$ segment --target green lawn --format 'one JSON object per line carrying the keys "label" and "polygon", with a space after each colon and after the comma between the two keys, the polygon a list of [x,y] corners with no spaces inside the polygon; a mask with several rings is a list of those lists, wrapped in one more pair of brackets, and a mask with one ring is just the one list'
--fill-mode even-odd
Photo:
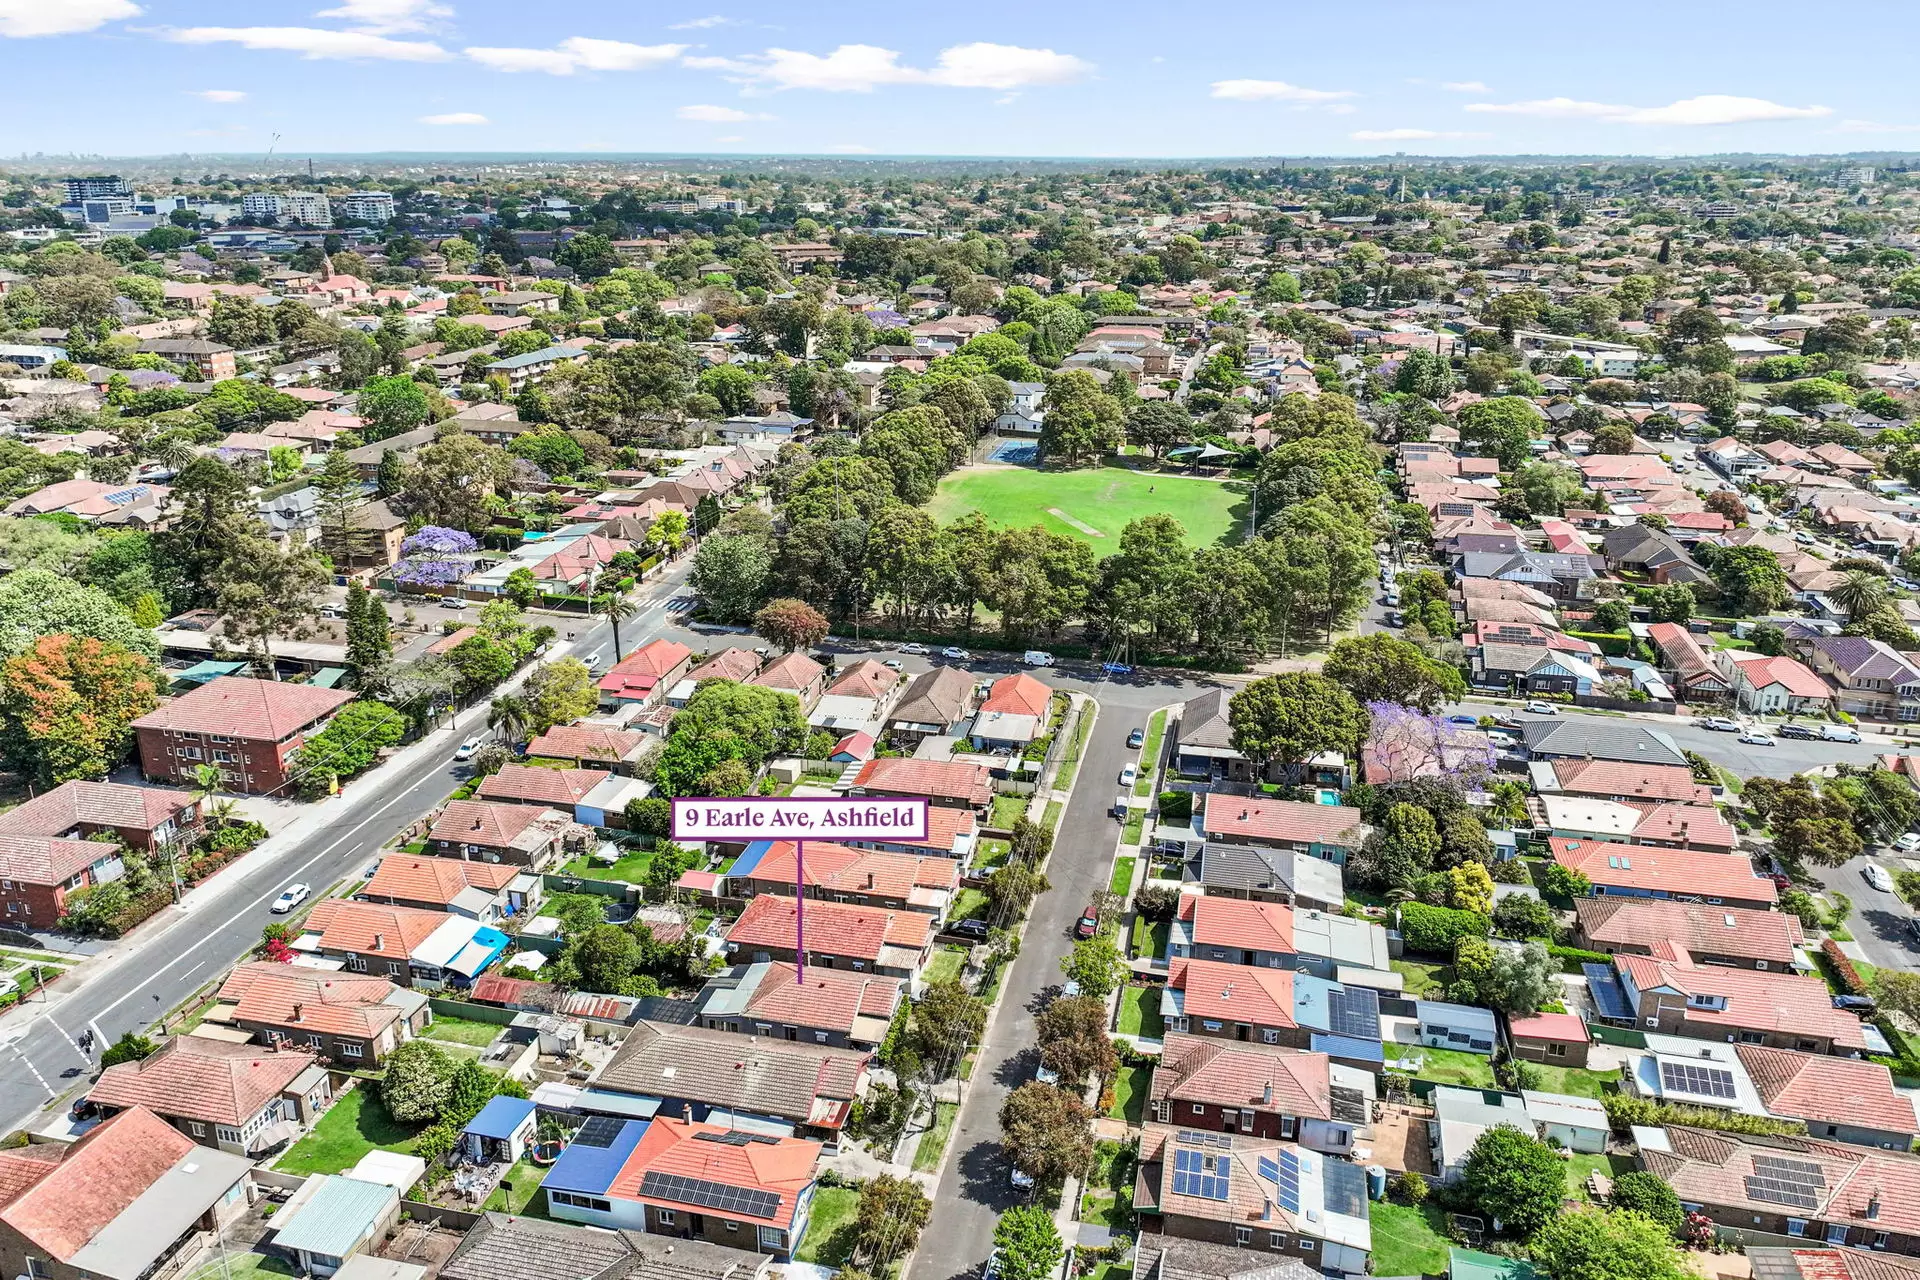
{"label": "green lawn", "polygon": [[1146,808],[1129,807],[1123,829],[1123,843],[1131,847],[1139,846],[1146,816]]}
{"label": "green lawn", "polygon": [[983,838],[979,843],[978,850],[973,860],[973,866],[976,870],[983,871],[994,869],[1004,864],[1010,856],[1010,842],[1004,839],[992,838]]}
{"label": "green lawn", "polygon": [[1444,988],[1452,979],[1452,966],[1444,963],[1430,963],[1399,959],[1390,962],[1392,970],[1404,977],[1404,994],[1410,998],[1424,997],[1429,991]]}
{"label": "green lawn", "polygon": [[1610,1178],[1614,1178],[1637,1167],[1633,1157],[1599,1154],[1573,1154],[1565,1161],[1567,1195],[1569,1199],[1587,1200],[1585,1184],[1590,1174],[1597,1171]]}
{"label": "green lawn", "polygon": [[275,1167],[280,1171],[294,1174],[340,1173],[354,1166],[363,1155],[376,1148],[410,1154],[419,1129],[393,1121],[369,1084],[361,1083],[349,1090],[328,1109],[314,1128],[283,1155]]}
{"label": "green lawn", "polygon": [[420,1034],[427,1038],[480,1047],[488,1045],[503,1029],[502,1025],[472,1020],[460,1017],[435,1014],[433,1022]]}
{"label": "green lawn", "polygon": [[1101,555],[1115,550],[1124,525],[1143,516],[1168,513],[1180,521],[1191,545],[1200,546],[1216,542],[1239,525],[1246,498],[1239,486],[1187,477],[1139,473],[1117,466],[1046,472],[1035,468],[993,465],[964,467],[944,477],[926,511],[943,524],[980,509],[992,524],[1023,528],[1039,523],[1052,533],[1069,535],[1092,545]]}
{"label": "green lawn", "polygon": [[858,1191],[852,1188],[823,1186],[816,1189],[806,1233],[794,1255],[796,1261],[838,1267],[844,1265],[852,1249],[853,1226],[858,1206]]}
{"label": "green lawn", "polygon": [[1114,1101],[1107,1113],[1109,1117],[1126,1120],[1129,1124],[1141,1124],[1153,1070],[1150,1066],[1120,1067],[1116,1074],[1113,1087]]}
{"label": "green lawn", "polygon": [[1132,931],[1132,955],[1137,958],[1156,958],[1164,956],[1170,937],[1171,921],[1150,922],[1136,915]]}
{"label": "green lawn", "polygon": [[1164,1035],[1164,1025],[1160,1010],[1161,987],[1154,985],[1141,987],[1128,987],[1123,989],[1119,1006],[1117,1029],[1120,1033],[1158,1039]]}
{"label": "green lawn", "polygon": [[1618,1081],[1616,1075],[1577,1068],[1530,1062],[1526,1064],[1540,1073],[1540,1083],[1535,1087],[1541,1092],[1557,1093],[1597,1100],[1602,1099]]}
{"label": "green lawn", "polygon": [[188,1275],[187,1280],[268,1280],[275,1277],[292,1277],[298,1274],[295,1268],[285,1260],[260,1253],[229,1248],[224,1254],[216,1253],[212,1261],[203,1265]]}
{"label": "green lawn", "polygon": [[949,917],[954,920],[984,917],[988,906],[988,899],[983,891],[970,887],[961,889],[955,898]]}
{"label": "green lawn", "polygon": [[964,954],[961,949],[952,947],[942,947],[937,949],[923,972],[923,978],[929,984],[959,977],[964,962]]}
{"label": "green lawn", "polygon": [[558,874],[574,876],[583,879],[594,879],[639,884],[644,883],[644,874],[654,857],[653,851],[634,850],[610,865],[593,861],[589,855],[581,855],[559,869]]}
{"label": "green lawn", "polygon": [[1445,1216],[1443,1211],[1431,1203],[1415,1206],[1386,1202],[1373,1202],[1369,1207],[1373,1249],[1369,1260],[1374,1274],[1392,1276],[1445,1275],[1449,1265],[1449,1242],[1445,1234]]}
{"label": "green lawn", "polygon": [[1418,1045],[1386,1044],[1385,1049],[1386,1060],[1393,1062],[1418,1058],[1423,1064],[1413,1073],[1417,1078],[1441,1084],[1484,1089],[1498,1088],[1489,1056],[1459,1051],[1429,1048]]}
{"label": "green lawn", "polygon": [[1134,792],[1136,796],[1146,797],[1151,795],[1167,716],[1167,712],[1163,709],[1153,713],[1148,722],[1145,739],[1140,757],[1140,775],[1135,784]]}
{"label": "green lawn", "polygon": [[993,799],[989,825],[997,829],[1011,829],[1015,822],[1025,817],[1031,802],[1031,796],[1005,795],[996,795]]}
{"label": "green lawn", "polygon": [[1136,861],[1133,857],[1123,856],[1116,860],[1110,878],[1109,892],[1124,898],[1131,887]]}
{"label": "green lawn", "polygon": [[1057,831],[1060,819],[1064,812],[1064,802],[1057,800],[1050,800],[1047,805],[1044,813],[1043,824],[1051,831]]}
{"label": "green lawn", "polygon": [[1136,1158],[1132,1144],[1109,1141],[1096,1143],[1094,1167],[1088,1178],[1081,1201],[1079,1216],[1082,1221],[1106,1226],[1116,1231],[1131,1227],[1132,1211],[1132,1191]]}
{"label": "green lawn", "polygon": [[[537,1209],[535,1216],[545,1216],[545,1199],[541,1192],[541,1185],[547,1169],[523,1158],[512,1166],[503,1179],[503,1184],[492,1191],[483,1205],[485,1210],[527,1215],[533,1209]],[[511,1184],[511,1192],[505,1191],[505,1184]]]}
{"label": "green lawn", "polygon": [[933,1117],[929,1129],[922,1136],[916,1148],[912,1166],[915,1171],[930,1172],[938,1168],[957,1118],[958,1104],[941,1102],[935,1104]]}

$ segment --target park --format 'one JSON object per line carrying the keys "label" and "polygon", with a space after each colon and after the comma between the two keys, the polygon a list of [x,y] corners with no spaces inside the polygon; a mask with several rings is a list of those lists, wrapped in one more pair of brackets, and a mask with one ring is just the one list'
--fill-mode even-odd
{"label": "park", "polygon": [[958,469],[943,478],[927,510],[944,525],[979,509],[994,526],[1026,527],[1038,523],[1051,532],[1070,535],[1090,544],[1100,556],[1114,553],[1125,524],[1143,516],[1164,513],[1176,518],[1186,531],[1188,543],[1197,547],[1244,535],[1251,502],[1246,484],[1144,471],[1116,465],[1064,471],[1046,470],[1028,466],[989,463]]}

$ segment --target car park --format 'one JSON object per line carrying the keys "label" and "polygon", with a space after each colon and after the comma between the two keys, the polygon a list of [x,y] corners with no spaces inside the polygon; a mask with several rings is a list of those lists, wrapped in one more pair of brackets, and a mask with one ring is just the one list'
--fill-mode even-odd
{"label": "car park", "polygon": [[1742,729],[1737,721],[1725,717],[1711,716],[1698,721],[1699,727],[1712,731],[1738,733]]}
{"label": "car park", "polygon": [[297,882],[288,886],[271,905],[270,911],[276,914],[284,914],[292,911],[309,897],[311,892],[309,885]]}
{"label": "car park", "polygon": [[1527,713],[1551,716],[1557,715],[1557,710],[1552,704],[1535,700],[1530,700],[1524,704],[1523,708]]}
{"label": "car park", "polygon": [[1869,863],[1862,868],[1862,877],[1870,887],[1882,892],[1894,892],[1894,883],[1886,869],[1877,864]]}
{"label": "car park", "polygon": [[1814,740],[1820,737],[1819,733],[1807,726],[1794,724],[1786,724],[1778,727],[1775,734],[1779,737],[1800,740]]}
{"label": "car park", "polygon": [[1774,746],[1774,740],[1771,736],[1754,729],[1749,729],[1740,733],[1736,739],[1739,743],[1756,746]]}
{"label": "car park", "polygon": [[1133,765],[1127,765],[1119,773],[1119,785],[1123,787],[1130,787],[1134,785],[1138,777],[1137,768]]}
{"label": "car park", "polygon": [[1128,748],[1139,749],[1144,745],[1145,735],[1143,728],[1135,728],[1128,734],[1127,743]]}

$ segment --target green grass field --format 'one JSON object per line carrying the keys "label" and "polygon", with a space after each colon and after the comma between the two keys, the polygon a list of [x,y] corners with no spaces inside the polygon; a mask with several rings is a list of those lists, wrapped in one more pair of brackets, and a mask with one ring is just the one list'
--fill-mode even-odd
{"label": "green grass field", "polygon": [[1117,466],[1068,471],[1041,471],[1029,467],[996,466],[965,467],[944,477],[927,509],[943,525],[977,508],[992,524],[1025,527],[1038,523],[1054,533],[1068,534],[1092,545],[1102,556],[1117,550],[1119,534],[1128,522],[1145,515],[1166,513],[1180,520],[1192,546],[1209,545],[1244,524],[1246,499],[1237,486],[1208,480],[1139,473]]}
{"label": "green grass field", "polygon": [[1410,1206],[1391,1202],[1377,1202],[1369,1205],[1373,1250],[1370,1260],[1375,1271],[1382,1275],[1437,1275],[1446,1273],[1449,1257],[1444,1212],[1435,1205]]}
{"label": "green grass field", "polygon": [[362,1156],[376,1148],[410,1154],[419,1129],[393,1121],[369,1084],[361,1083],[336,1099],[314,1127],[282,1156],[276,1166],[281,1172],[299,1174],[340,1173],[356,1164]]}

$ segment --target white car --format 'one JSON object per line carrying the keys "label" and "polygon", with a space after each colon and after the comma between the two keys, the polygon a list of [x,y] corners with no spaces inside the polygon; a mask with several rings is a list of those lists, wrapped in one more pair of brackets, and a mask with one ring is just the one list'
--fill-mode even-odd
{"label": "white car", "polygon": [[1557,715],[1557,709],[1551,704],[1540,701],[1527,701],[1522,708],[1528,713],[1552,716]]}
{"label": "white car", "polygon": [[1771,736],[1754,729],[1748,729],[1738,735],[1736,741],[1743,744],[1759,746],[1774,746],[1774,740]]}
{"label": "white car", "polygon": [[898,651],[904,654],[919,655],[926,655],[929,651],[926,645],[916,643],[908,643],[900,646]]}
{"label": "white car", "polygon": [[1128,765],[1121,770],[1119,776],[1119,785],[1123,787],[1129,787],[1133,786],[1138,776],[1136,766]]}
{"label": "white car", "polygon": [[270,910],[276,914],[283,914],[292,911],[310,896],[310,886],[304,883],[295,883],[288,886],[271,905]]}
{"label": "white car", "polygon": [[942,648],[941,655],[945,659],[965,661],[971,659],[970,651],[964,648],[956,646]]}
{"label": "white car", "polygon": [[457,762],[471,759],[477,752],[483,744],[482,739],[476,736],[468,738],[459,745],[454,754],[454,758]]}
{"label": "white car", "polygon": [[468,602],[462,598],[452,597],[445,597],[440,602],[444,607],[456,611],[464,610],[469,607]]}
{"label": "white car", "polygon": [[882,665],[890,669],[898,671],[902,669],[903,665],[901,661],[897,659],[888,659],[883,661]]}
{"label": "white car", "polygon": [[1722,732],[1740,732],[1741,727],[1737,721],[1724,717],[1713,716],[1702,719],[1699,723],[1701,727],[1711,731]]}
{"label": "white car", "polygon": [[1920,833],[1908,832],[1898,837],[1893,844],[1896,849],[1904,853],[1909,853],[1920,851]]}
{"label": "white car", "polygon": [[1894,882],[1886,869],[1876,864],[1869,863],[1862,869],[1862,878],[1873,888],[1882,892],[1892,892],[1894,888]]}

